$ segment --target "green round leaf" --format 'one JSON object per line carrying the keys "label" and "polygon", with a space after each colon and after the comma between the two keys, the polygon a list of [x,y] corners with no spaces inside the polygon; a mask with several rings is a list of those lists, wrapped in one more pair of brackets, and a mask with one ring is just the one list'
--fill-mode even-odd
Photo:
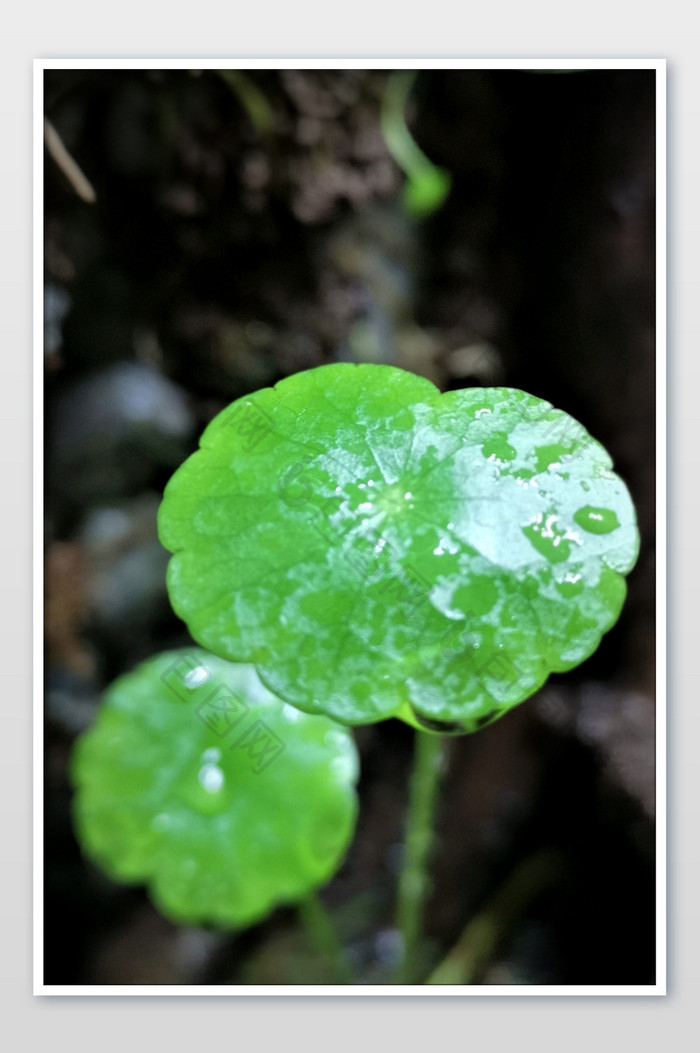
{"label": "green round leaf", "polygon": [[177,471],[166,488],[159,521],[162,543],[173,553],[167,579],[172,604],[199,643],[230,659],[254,662],[267,685],[304,711],[325,713],[350,724],[396,716],[435,730],[471,731],[491,721],[537,690],[552,671],[568,670],[589,656],[618,617],[625,595],[624,576],[637,560],[638,538],[633,505],[605,450],[572,418],[520,390],[475,388],[441,394],[429,381],[390,366],[337,364],[301,373],[233,404],[207,427],[198,450]]}
{"label": "green round leaf", "polygon": [[113,878],[125,882],[147,882],[154,901],[164,914],[179,922],[242,927],[260,920],[277,904],[294,902],[333,876],[353,835],[356,813],[357,755],[349,730],[324,717],[308,716],[273,696],[261,683],[252,666],[233,665],[203,651],[190,649],[162,654],[117,680],[109,689],[95,723],[77,743],[72,765],[75,822],[82,846]]}

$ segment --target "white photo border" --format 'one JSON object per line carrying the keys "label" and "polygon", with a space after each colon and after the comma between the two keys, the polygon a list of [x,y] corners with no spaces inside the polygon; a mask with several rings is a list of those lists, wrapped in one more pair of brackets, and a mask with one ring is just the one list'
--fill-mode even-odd
{"label": "white photo border", "polygon": [[[667,651],[666,569],[667,549],[667,401],[666,138],[666,60],[619,58],[504,58],[448,59],[397,56],[386,58],[201,58],[67,58],[34,60],[33,132],[33,398],[34,429],[33,466],[33,991],[34,995],[75,996],[277,996],[410,997],[663,996],[667,994]],[[241,69],[485,69],[506,70],[529,69],[647,69],[656,71],[656,514],[657,543],[656,606],[656,983],[648,985],[563,985],[437,986],[405,985],[398,987],[319,985],[95,985],[44,984],[43,837],[44,608],[43,603],[44,514],[43,259],[44,197],[43,146],[44,72],[55,69],[214,69],[227,67]]]}

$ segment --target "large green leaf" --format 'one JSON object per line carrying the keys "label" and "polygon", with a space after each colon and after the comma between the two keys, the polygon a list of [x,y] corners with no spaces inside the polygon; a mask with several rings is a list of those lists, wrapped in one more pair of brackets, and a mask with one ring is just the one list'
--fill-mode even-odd
{"label": "large green leaf", "polygon": [[605,450],[572,418],[522,391],[503,388],[440,392],[428,381],[390,366],[338,364],[303,372],[233,404],[207,427],[198,450],[178,469],[166,488],[159,521],[162,543],[173,553],[167,579],[172,604],[199,643],[228,658],[256,663],[266,684],[300,708],[356,724],[397,716],[425,727],[471,732],[535,692],[551,672],[569,669],[590,655],[618,617],[625,595],[624,576],[639,552],[634,507]]}
{"label": "large green leaf", "polygon": [[109,689],[94,725],[77,743],[71,769],[75,786],[74,817],[82,846],[112,877],[123,882],[147,882],[158,908],[175,921],[240,926],[258,921],[279,903],[293,902],[331,878],[352,838],[356,814],[357,755],[349,730],[324,717],[307,715],[275,698],[260,682],[252,666],[234,665],[198,649],[164,653],[117,680]]}

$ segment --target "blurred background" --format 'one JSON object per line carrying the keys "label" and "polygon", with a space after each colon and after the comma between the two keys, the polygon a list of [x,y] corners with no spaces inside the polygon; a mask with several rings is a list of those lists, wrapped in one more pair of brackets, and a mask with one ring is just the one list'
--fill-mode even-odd
{"label": "blurred background", "polygon": [[[46,648],[46,984],[270,984],[331,982],[323,962],[308,945],[293,909],[279,909],[263,924],[238,934],[172,925],[154,910],[143,889],[117,886],[84,860],[72,831],[68,763],[74,739],[91,723],[104,686],[147,656],[190,640],[169,606],[165,586],[167,555],[156,539],[156,515],[162,488],[212,417],[230,401],[300,370],[337,360],[386,362],[424,375],[444,390],[475,385],[520,387],[573,414],[608,448],[637,506],[643,543],[621,619],[591,659],[479,734],[448,741],[427,923],[430,953],[436,962],[461,938],[467,981],[479,984],[644,984],[654,982],[654,506],[655,73],[648,70],[575,71],[425,70],[414,76],[391,70],[53,70],[45,73]],[[390,720],[356,732],[362,763],[359,830],[342,870],[323,893],[363,984],[384,984],[396,954],[393,909],[412,747],[412,729]],[[432,179],[449,192],[426,198],[415,183]]]}

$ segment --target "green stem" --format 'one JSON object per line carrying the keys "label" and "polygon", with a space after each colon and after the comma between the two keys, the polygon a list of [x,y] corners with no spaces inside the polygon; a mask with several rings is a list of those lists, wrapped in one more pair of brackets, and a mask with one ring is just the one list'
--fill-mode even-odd
{"label": "green stem", "polygon": [[563,871],[563,859],[555,849],[544,849],[525,859],[512,873],[481,912],[469,922],[458,941],[445,958],[435,969],[425,982],[429,985],[445,985],[449,984],[470,985],[476,984],[479,976],[496,951],[502,939],[514,923],[525,913],[531,902],[560,879]]}
{"label": "green stem", "polygon": [[415,750],[412,774],[404,860],[398,886],[397,925],[402,943],[402,957],[397,968],[395,982],[399,984],[414,983],[417,969],[416,959],[422,936],[422,916],[428,885],[427,867],[433,839],[433,819],[439,778],[442,741],[441,736],[417,730],[415,737]]}
{"label": "green stem", "polygon": [[269,133],[274,128],[274,117],[272,109],[266,97],[253,80],[243,71],[235,69],[220,69],[216,71],[221,78],[231,89],[237,97],[257,131],[263,134]]}
{"label": "green stem", "polygon": [[394,70],[389,78],[384,97],[381,114],[382,131],[389,151],[395,161],[408,176],[412,176],[426,168],[433,168],[432,163],[422,151],[411,134],[406,123],[405,109],[418,72]]}
{"label": "green stem", "polygon": [[332,965],[337,983],[352,984],[354,980],[353,974],[331,916],[316,893],[312,894],[300,903],[298,907],[299,913],[310,940]]}
{"label": "green stem", "polygon": [[433,164],[420,148],[409,130],[406,120],[406,106],[417,75],[417,71],[394,70],[388,79],[381,110],[381,126],[386,145],[391,156],[406,175],[406,182],[403,191],[404,204],[409,214],[418,219],[425,217],[441,205],[449,192],[451,181],[449,173]]}

